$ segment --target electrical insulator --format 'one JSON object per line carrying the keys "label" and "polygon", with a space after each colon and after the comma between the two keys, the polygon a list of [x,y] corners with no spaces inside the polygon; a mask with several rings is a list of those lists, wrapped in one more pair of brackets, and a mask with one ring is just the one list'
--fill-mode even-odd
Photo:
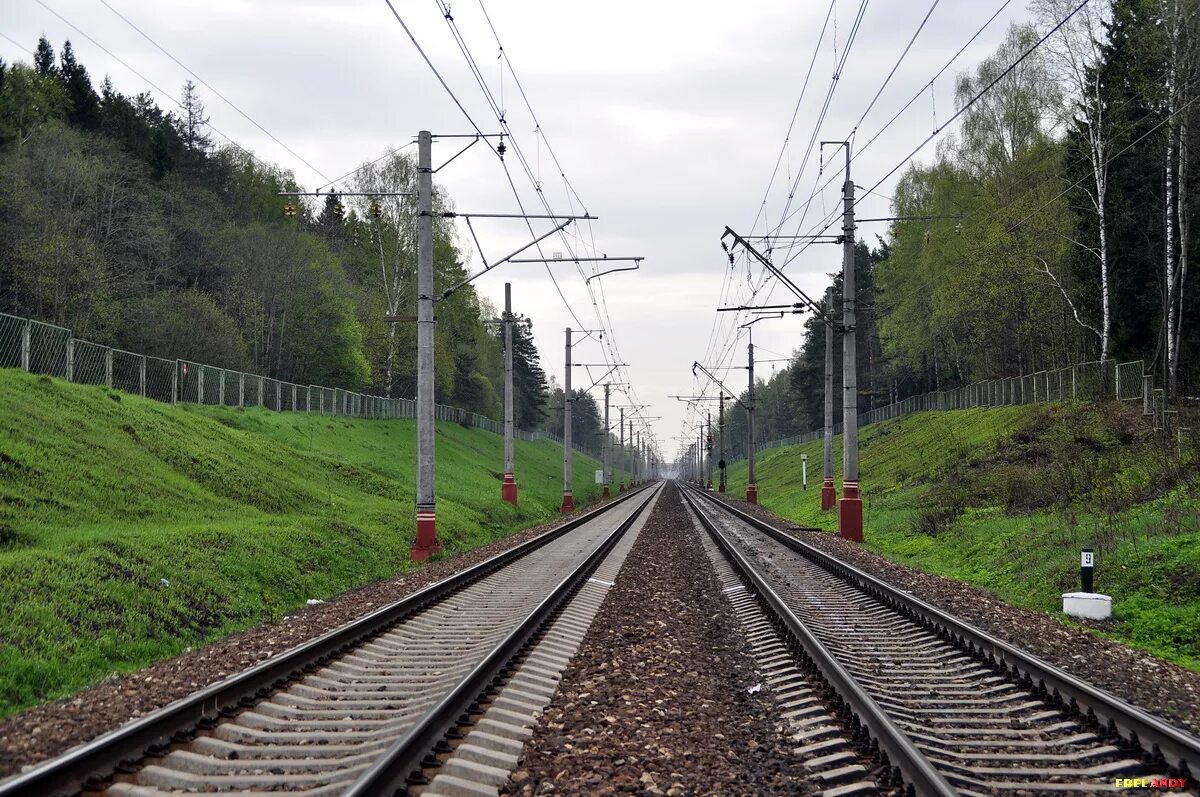
{"label": "electrical insulator", "polygon": [[285,216],[289,218],[293,218],[296,216],[297,212],[296,206],[288,202],[284,207],[283,211]]}
{"label": "electrical insulator", "polygon": [[371,202],[370,213],[373,217],[377,219],[382,216],[382,210],[378,202]]}
{"label": "electrical insulator", "polygon": [[343,218],[345,211],[344,206],[340,202],[336,202],[333,208],[333,213],[335,217],[339,219]]}

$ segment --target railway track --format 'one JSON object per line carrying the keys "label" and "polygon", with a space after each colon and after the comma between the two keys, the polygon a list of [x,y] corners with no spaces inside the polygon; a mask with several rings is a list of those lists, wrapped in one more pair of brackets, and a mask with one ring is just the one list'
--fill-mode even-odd
{"label": "railway track", "polygon": [[1116,778],[1156,775],[1183,779],[1194,795],[1200,766],[1200,740],[815,548],[699,490],[687,486],[683,497],[725,557],[788,637],[802,670],[827,682],[858,735],[863,752],[882,758],[909,790],[919,795],[1086,794],[1123,791]]}
{"label": "railway track", "polygon": [[[592,578],[657,495],[660,486],[650,486],[629,494],[452,577],[170,705],[0,784],[0,797],[44,797],[82,793],[140,797],[199,792],[368,796],[391,795],[417,786],[434,795],[440,787],[452,792],[495,778],[500,762],[513,762],[533,704],[554,692],[547,660],[565,665],[563,634],[582,637],[581,621],[572,614],[573,601],[583,592],[584,611],[598,607],[600,600],[585,593]],[[560,629],[548,652],[537,649],[547,630]],[[453,760],[452,774],[437,774],[444,763]]]}

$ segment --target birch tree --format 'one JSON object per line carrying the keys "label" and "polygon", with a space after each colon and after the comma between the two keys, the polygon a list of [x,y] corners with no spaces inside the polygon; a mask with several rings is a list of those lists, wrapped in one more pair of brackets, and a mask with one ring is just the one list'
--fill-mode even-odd
{"label": "birch tree", "polygon": [[[1060,129],[1077,129],[1085,143],[1091,174],[1090,184],[1084,188],[1097,227],[1097,241],[1091,242],[1069,239],[1072,244],[1082,249],[1096,260],[1101,306],[1101,319],[1098,325],[1087,322],[1080,316],[1076,303],[1046,261],[1042,261],[1043,270],[1062,294],[1078,324],[1098,337],[1101,361],[1106,361],[1110,354],[1112,321],[1109,272],[1110,266],[1107,224],[1108,164],[1111,148],[1110,124],[1102,91],[1101,71],[1104,55],[1105,27],[1111,17],[1111,0],[1093,0],[1075,13],[1042,47],[1047,71],[1059,85],[1065,101],[1050,108],[1057,111],[1056,126]],[[1073,11],[1077,4],[1071,0],[1034,0],[1030,7],[1039,28],[1048,29]]]}

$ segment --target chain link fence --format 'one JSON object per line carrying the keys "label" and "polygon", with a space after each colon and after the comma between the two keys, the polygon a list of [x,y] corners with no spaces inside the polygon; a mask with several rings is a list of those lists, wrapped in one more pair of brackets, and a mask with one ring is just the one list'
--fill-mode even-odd
{"label": "chain link fence", "polygon": [[[1121,363],[1108,360],[1089,362],[1033,374],[980,382],[947,391],[938,391],[910,397],[858,415],[859,427],[919,412],[940,411],[1067,401],[1142,401],[1144,415],[1153,416],[1156,429],[1166,428],[1171,422],[1171,410],[1167,410],[1162,390],[1153,388],[1153,377],[1144,371],[1144,360]],[[823,438],[823,429],[819,428],[795,436],[756,444],[755,452],[812,442]],[[745,458],[744,454],[732,454],[726,461],[739,461]],[[842,424],[835,424],[834,435],[842,433]]]}
{"label": "chain link fence", "polygon": [[[303,385],[184,360],[171,360],[134,353],[75,338],[71,330],[31,319],[0,313],[0,368],[18,368],[27,372],[58,377],[76,383],[106,387],[168,403],[186,403],[243,407],[261,407],[277,411],[377,419],[416,419],[416,403],[414,399],[388,398],[315,385]],[[435,406],[435,419],[503,434],[504,424],[474,412],[440,404]],[[550,440],[562,444],[561,437],[549,433],[515,430],[515,438],[527,441]],[[574,444],[573,449],[595,457],[599,453]]]}

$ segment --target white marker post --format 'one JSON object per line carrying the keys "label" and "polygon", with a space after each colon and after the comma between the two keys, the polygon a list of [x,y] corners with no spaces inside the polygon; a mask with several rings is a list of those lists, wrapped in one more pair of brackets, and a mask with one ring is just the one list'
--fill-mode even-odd
{"label": "white marker post", "polygon": [[1112,600],[1110,596],[1093,592],[1095,559],[1093,549],[1084,547],[1081,551],[1080,564],[1081,592],[1063,593],[1063,613],[1073,617],[1095,620],[1108,620],[1111,616],[1111,604]]}
{"label": "white marker post", "polygon": [[807,468],[808,454],[801,454],[802,470],[802,485],[804,490],[807,490]]}

